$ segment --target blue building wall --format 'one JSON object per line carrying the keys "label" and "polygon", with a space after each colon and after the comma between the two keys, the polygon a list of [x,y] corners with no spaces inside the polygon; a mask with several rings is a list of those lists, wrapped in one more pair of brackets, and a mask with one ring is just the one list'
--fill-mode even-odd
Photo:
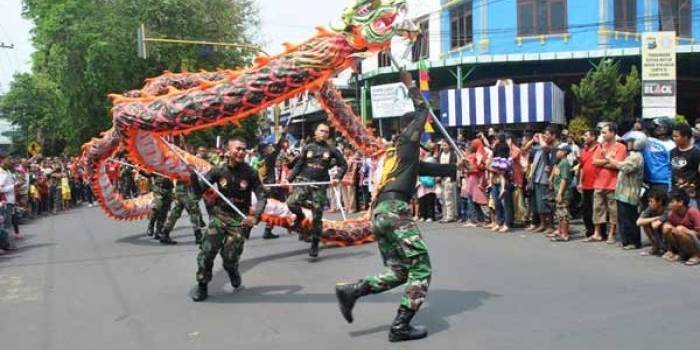
{"label": "blue building wall", "polygon": [[[517,30],[517,0],[472,0],[474,40],[472,44],[459,49],[450,50],[451,31],[450,24],[450,13],[458,4],[468,1],[440,0],[443,7],[441,18],[441,58],[456,58],[463,56],[555,52],[639,47],[642,31],[659,31],[659,9],[658,0],[637,0],[637,33],[619,32],[614,30],[614,0],[606,0],[607,6],[606,11],[600,11],[600,0],[567,0],[567,20],[569,28],[568,33],[541,36],[519,37]],[[679,45],[692,44],[700,38],[700,19],[693,14],[692,32],[693,38],[679,38]],[[700,0],[696,0],[691,7],[697,10]]]}

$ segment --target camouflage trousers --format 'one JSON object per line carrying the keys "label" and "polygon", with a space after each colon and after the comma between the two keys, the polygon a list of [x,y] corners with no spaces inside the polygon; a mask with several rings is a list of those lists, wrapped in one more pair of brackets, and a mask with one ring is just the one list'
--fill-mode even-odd
{"label": "camouflage trousers", "polygon": [[218,208],[213,207],[207,234],[203,238],[202,244],[200,246],[197,261],[198,268],[196,276],[197,283],[208,283],[212,278],[212,273],[213,263],[217,254],[220,254],[223,261],[223,268],[228,272],[233,271],[237,271],[240,257],[243,251],[245,240],[243,236],[243,231],[247,228],[241,224],[241,218],[235,214],[230,214]]}
{"label": "camouflage trousers", "polygon": [[189,192],[181,193],[176,192],[173,206],[163,229],[169,232],[173,229],[177,221],[182,216],[183,209],[187,211],[190,221],[192,224],[194,229],[197,230],[204,226],[202,218],[202,214],[199,207],[199,198],[192,193]]}
{"label": "camouflage trousers", "polygon": [[[287,204],[291,212],[303,219],[304,215],[302,211],[302,206],[311,209],[313,216],[313,225],[312,236],[315,238],[320,239],[322,231],[322,223],[324,206],[326,199],[325,193],[326,189],[325,186],[298,186],[294,188],[287,201]],[[299,181],[307,181],[301,179]]]}
{"label": "camouflage trousers", "polygon": [[384,261],[384,265],[388,267],[387,271],[381,274],[367,277],[363,280],[370,285],[372,294],[380,293],[407,283],[406,289],[401,301],[402,306],[415,310],[420,308],[426,297],[432,274],[432,270],[427,247],[421,236],[420,232],[412,218],[411,209],[407,202],[397,200],[390,200],[379,203],[373,212],[373,231],[378,243],[378,247]]}
{"label": "camouflage trousers", "polygon": [[151,232],[153,230],[155,225],[156,232],[161,232],[162,230],[172,203],[172,192],[159,193],[161,192],[154,192],[153,208],[149,217],[149,221],[148,228]]}

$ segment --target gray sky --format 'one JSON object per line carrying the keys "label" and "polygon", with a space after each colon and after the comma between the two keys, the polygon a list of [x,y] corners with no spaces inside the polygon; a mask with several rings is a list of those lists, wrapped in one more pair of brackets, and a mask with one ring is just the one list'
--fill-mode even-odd
{"label": "gray sky", "polygon": [[[259,6],[261,21],[261,35],[257,39],[267,50],[271,54],[279,53],[282,49],[281,44],[286,41],[296,43],[304,40],[314,34],[314,27],[319,25],[328,26],[331,22],[339,19],[342,10],[351,0],[256,0]],[[15,44],[15,49],[0,49],[0,93],[6,92],[12,79],[13,74],[17,72],[25,72],[31,69],[31,54],[33,50],[30,39],[31,22],[24,20],[21,15],[21,0],[0,0],[0,41],[6,44]],[[206,40],[208,38],[194,38]]]}
{"label": "gray sky", "polygon": [[31,70],[30,56],[33,50],[31,44],[29,31],[31,30],[32,26],[31,22],[24,20],[21,15],[21,0],[0,0],[0,42],[3,42],[7,45],[14,44],[14,49],[0,49],[0,93],[6,92],[15,72],[25,72]]}

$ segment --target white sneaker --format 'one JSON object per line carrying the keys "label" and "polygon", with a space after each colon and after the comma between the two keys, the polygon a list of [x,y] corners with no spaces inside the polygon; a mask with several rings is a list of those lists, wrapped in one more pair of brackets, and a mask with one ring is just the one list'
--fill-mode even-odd
{"label": "white sneaker", "polygon": [[430,218],[429,218],[425,221],[427,222],[431,222],[434,221]]}

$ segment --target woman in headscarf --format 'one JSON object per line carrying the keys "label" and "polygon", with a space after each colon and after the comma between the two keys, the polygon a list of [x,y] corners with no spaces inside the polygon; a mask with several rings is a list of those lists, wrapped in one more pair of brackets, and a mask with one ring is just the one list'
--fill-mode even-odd
{"label": "woman in headscarf", "polygon": [[467,192],[462,194],[468,199],[468,207],[467,220],[464,227],[475,227],[484,222],[484,215],[481,209],[481,205],[486,205],[488,201],[484,189],[484,178],[487,160],[488,156],[481,139],[477,138],[471,141],[471,152],[467,157],[467,179],[466,188],[462,189]]}

